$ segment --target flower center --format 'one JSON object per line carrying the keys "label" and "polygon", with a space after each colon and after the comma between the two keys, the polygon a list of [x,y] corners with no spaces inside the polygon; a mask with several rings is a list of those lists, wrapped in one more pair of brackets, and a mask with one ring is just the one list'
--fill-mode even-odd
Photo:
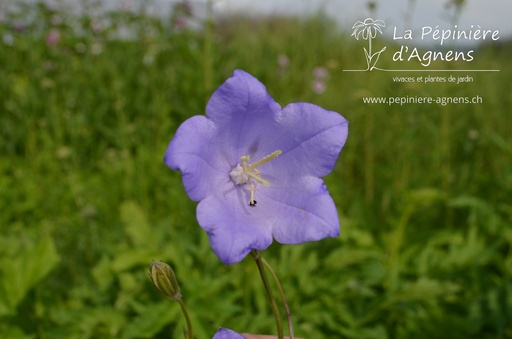
{"label": "flower center", "polygon": [[[269,182],[265,180],[261,177],[260,173],[257,168],[266,163],[274,159],[279,156],[282,152],[281,150],[277,150],[272,153],[266,156],[253,164],[248,164],[250,157],[249,155],[241,156],[240,158],[241,164],[239,163],[234,167],[231,170],[229,174],[232,181],[237,185],[242,185],[247,184],[251,186],[248,189],[251,193],[249,204],[251,206],[256,206],[256,201],[254,198],[255,191],[260,184],[262,184],[267,187],[269,186]],[[258,186],[255,185],[254,181],[258,182]]]}

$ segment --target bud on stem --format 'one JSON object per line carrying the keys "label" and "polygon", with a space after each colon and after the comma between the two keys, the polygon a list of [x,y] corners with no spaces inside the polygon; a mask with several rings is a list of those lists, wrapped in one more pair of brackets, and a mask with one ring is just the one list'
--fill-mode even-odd
{"label": "bud on stem", "polygon": [[162,261],[153,260],[153,262],[149,269],[149,275],[153,283],[158,290],[163,294],[169,298],[173,300],[181,300],[180,288],[173,270],[171,267]]}

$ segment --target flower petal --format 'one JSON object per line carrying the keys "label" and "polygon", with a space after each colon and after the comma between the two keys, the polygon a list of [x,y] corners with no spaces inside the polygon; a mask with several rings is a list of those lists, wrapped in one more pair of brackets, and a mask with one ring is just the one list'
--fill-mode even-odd
{"label": "flower petal", "polygon": [[249,192],[245,187],[231,185],[231,187],[224,191],[222,195],[212,195],[201,201],[197,207],[197,218],[200,225],[207,233],[209,237],[211,247],[222,262],[227,265],[239,262],[253,249],[260,250],[266,249],[272,243],[272,227],[274,222],[274,218],[265,218],[265,215],[259,214],[262,210],[258,205],[253,207],[249,206]]}
{"label": "flower petal", "polygon": [[219,329],[212,339],[245,339],[245,337],[238,333],[230,329],[224,328],[219,328]]}
{"label": "flower petal", "polygon": [[340,227],[337,210],[333,201],[322,179],[314,177],[307,177],[298,182],[289,182],[271,186],[264,191],[259,192],[259,200],[257,200],[262,202],[257,207],[265,208],[269,210],[266,214],[279,216],[279,219],[274,218],[273,227],[273,236],[276,241],[285,244],[296,244],[311,241],[316,241],[328,237],[335,237],[339,235]]}
{"label": "flower petal", "polygon": [[277,138],[271,139],[274,147],[282,150],[282,154],[276,159],[265,165],[265,172],[279,173],[283,177],[315,176],[320,177],[328,175],[333,169],[342,148],[346,141],[348,134],[348,121],[338,113],[326,110],[318,106],[307,103],[294,103],[286,106],[277,118],[280,128],[280,132]]}
{"label": "flower petal", "polygon": [[340,227],[336,208],[322,179],[310,176],[302,178],[300,182],[291,182],[287,180],[274,184],[269,187],[262,187],[256,191],[256,206],[249,206],[250,193],[245,187],[229,185],[222,196],[211,196],[201,201],[197,208],[197,216],[199,224],[208,234],[211,246],[213,250],[223,263],[227,265],[239,262],[252,250],[265,250],[271,243],[273,237],[277,241],[284,244],[296,244],[311,241],[315,241],[328,237],[335,237],[339,235]]}
{"label": "flower petal", "polygon": [[211,156],[212,152],[213,143],[216,133],[215,127],[210,120],[203,116],[195,116],[185,121],[178,129],[176,133],[168,147],[164,157],[164,161],[169,168],[181,171],[183,184],[187,193],[192,200],[199,201],[205,198],[212,190],[212,186],[229,171],[229,164],[221,164],[221,159]]}
{"label": "flower petal", "polygon": [[240,161],[240,156],[250,154],[252,158],[266,156],[269,144],[268,140],[279,131],[273,116],[282,109],[267,92],[265,86],[250,74],[240,70],[235,70],[233,76],[224,82],[213,94],[206,107],[207,116],[214,122],[218,130],[217,147],[224,152],[232,167]]}

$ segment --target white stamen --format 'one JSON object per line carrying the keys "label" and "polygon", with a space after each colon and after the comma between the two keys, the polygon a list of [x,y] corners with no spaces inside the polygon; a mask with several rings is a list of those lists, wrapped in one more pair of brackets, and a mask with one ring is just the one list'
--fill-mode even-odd
{"label": "white stamen", "polygon": [[257,188],[254,183],[251,179],[253,179],[260,184],[262,184],[268,187],[270,183],[261,177],[260,172],[256,169],[260,166],[274,159],[282,153],[282,150],[277,150],[253,164],[248,164],[250,157],[249,155],[241,156],[240,160],[242,164],[238,164],[232,168],[229,174],[231,179],[236,185],[240,185],[249,184],[250,188],[247,189],[251,191],[251,195],[249,203],[250,206],[255,206],[256,202],[254,199],[254,193]]}
{"label": "white stamen", "polygon": [[230,172],[230,177],[233,182],[237,185],[241,185],[246,183],[249,181],[249,177],[245,172],[243,168],[240,164],[237,164]]}

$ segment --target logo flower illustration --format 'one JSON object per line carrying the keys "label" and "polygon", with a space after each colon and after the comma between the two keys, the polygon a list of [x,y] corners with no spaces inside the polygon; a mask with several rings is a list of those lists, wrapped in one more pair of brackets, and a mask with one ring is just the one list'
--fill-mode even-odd
{"label": "logo flower illustration", "polygon": [[213,250],[224,264],[239,263],[251,250],[264,250],[275,240],[284,244],[295,244],[339,235],[339,222],[336,208],[321,177],[327,176],[332,170],[348,135],[348,121],[339,114],[308,103],[293,103],[283,108],[273,100],[262,83],[245,71],[235,70],[234,74],[215,91],[206,106],[206,116],[194,116],[185,121],[178,129],[167,149],[164,160],[169,168],[182,171],[182,179],[186,192],[191,199],[198,202],[196,213],[199,225],[207,232]]}
{"label": "logo flower illustration", "polygon": [[367,70],[373,70],[381,54],[387,47],[383,47],[379,52],[372,53],[372,39],[376,38],[377,32],[383,35],[382,28],[386,26],[383,20],[375,20],[371,18],[368,18],[363,21],[358,21],[352,26],[353,31],[351,36],[354,36],[358,41],[360,37],[365,40],[368,40],[369,45],[368,50],[364,47],[363,47],[365,54],[367,65]]}

